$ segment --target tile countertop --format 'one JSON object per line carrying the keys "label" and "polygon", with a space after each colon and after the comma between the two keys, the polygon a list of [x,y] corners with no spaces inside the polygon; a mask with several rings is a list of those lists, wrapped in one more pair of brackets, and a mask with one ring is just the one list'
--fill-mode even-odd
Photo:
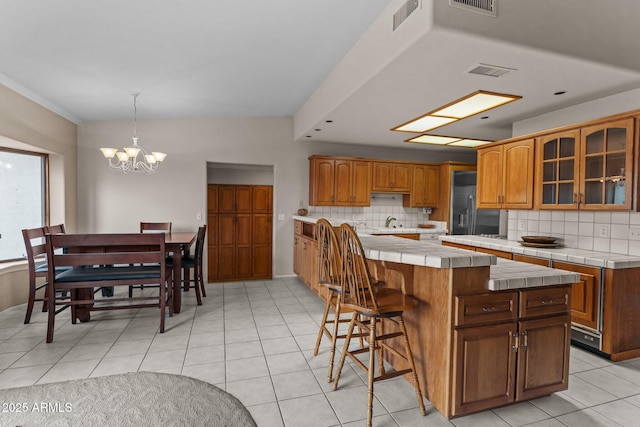
{"label": "tile countertop", "polygon": [[[439,235],[446,234],[447,230],[443,228],[419,228],[399,227],[395,228],[389,227],[360,227],[359,224],[362,224],[362,221],[351,220],[347,220],[336,218],[325,218],[334,226],[338,226],[343,223],[348,223],[353,226],[357,227],[357,231],[369,234],[437,234]],[[316,223],[319,218],[316,217],[293,215],[292,219],[310,223]]]}
{"label": "tile countertop", "polygon": [[490,266],[490,276],[487,282],[487,289],[494,291],[574,283],[580,281],[580,275],[577,273],[530,264],[497,258],[493,255],[453,248],[423,241],[414,241],[391,236],[371,236],[361,235],[360,239],[366,256],[370,259],[437,268],[458,268],[482,266]]}
{"label": "tile countertop", "polygon": [[640,257],[604,252],[590,251],[572,248],[537,248],[525,247],[521,245],[516,241],[496,239],[477,236],[465,235],[452,235],[448,236],[440,236],[440,240],[449,242],[462,244],[497,250],[530,256],[555,260],[596,267],[603,267],[613,269],[631,268],[640,267]]}
{"label": "tile countertop", "polygon": [[500,290],[524,288],[574,283],[581,281],[578,273],[535,265],[498,258],[497,265],[491,266],[490,274],[490,278],[487,283],[489,289],[495,291]]}

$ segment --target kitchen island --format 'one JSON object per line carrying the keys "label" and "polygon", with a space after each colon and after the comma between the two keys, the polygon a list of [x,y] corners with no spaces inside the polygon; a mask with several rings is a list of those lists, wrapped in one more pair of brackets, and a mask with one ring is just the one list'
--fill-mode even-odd
{"label": "kitchen island", "polygon": [[[568,388],[568,380],[571,283],[578,281],[578,274],[555,269],[500,260],[493,255],[442,246],[428,241],[416,241],[387,236],[361,235],[361,241],[367,257],[377,263],[381,275],[387,267],[403,272],[406,292],[419,300],[418,308],[404,315],[421,386],[428,400],[444,415],[451,418],[542,396]],[[387,353],[387,361],[397,369],[403,369],[402,361]],[[305,229],[313,235],[313,222],[300,222],[295,229]],[[400,287],[399,283],[388,283],[393,287]],[[321,296],[325,296],[318,289],[311,286]]]}

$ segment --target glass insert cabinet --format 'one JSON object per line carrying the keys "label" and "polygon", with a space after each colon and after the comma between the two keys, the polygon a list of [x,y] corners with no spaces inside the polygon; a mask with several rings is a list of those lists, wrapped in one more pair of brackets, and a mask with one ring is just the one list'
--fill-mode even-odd
{"label": "glass insert cabinet", "polygon": [[632,188],[631,184],[633,159],[633,138],[634,122],[632,118],[587,127],[577,130],[548,135],[537,139],[536,209],[586,209],[627,210],[631,208]]}

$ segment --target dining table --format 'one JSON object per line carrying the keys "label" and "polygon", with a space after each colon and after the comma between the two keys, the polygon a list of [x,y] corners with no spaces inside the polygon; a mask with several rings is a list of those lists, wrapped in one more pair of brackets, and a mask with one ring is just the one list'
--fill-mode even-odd
{"label": "dining table", "polygon": [[[197,237],[197,232],[173,232],[171,233],[165,233],[165,249],[167,254],[171,254],[173,263],[173,279],[172,283],[173,295],[173,313],[180,313],[181,309],[182,292],[181,285],[182,256],[183,252],[188,253],[188,248],[192,246]],[[82,322],[86,322],[90,321],[90,309],[79,304],[76,308],[76,317]],[[85,299],[87,290],[81,288],[76,294],[75,298]]]}

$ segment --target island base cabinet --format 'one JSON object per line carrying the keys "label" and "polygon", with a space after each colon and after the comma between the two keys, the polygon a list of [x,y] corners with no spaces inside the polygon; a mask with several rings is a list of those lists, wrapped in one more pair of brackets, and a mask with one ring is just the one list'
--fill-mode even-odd
{"label": "island base cabinet", "polygon": [[554,392],[567,389],[569,370],[570,315],[563,315],[554,317],[456,329],[454,333],[454,353],[452,407],[452,416],[456,417],[512,403],[544,396]]}

